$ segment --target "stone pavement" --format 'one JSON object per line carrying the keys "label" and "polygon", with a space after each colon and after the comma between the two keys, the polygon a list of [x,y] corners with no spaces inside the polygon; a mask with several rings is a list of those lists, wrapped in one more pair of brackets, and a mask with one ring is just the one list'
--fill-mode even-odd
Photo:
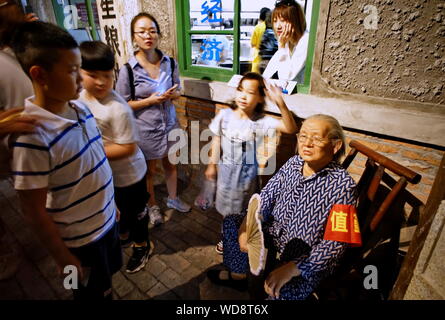
{"label": "stone pavement", "polygon": [[[190,212],[185,214],[166,208],[163,200],[167,195],[165,185],[159,176],[155,184],[156,196],[165,214],[165,224],[154,228],[150,224],[150,236],[155,245],[154,252],[144,269],[134,274],[127,274],[124,268],[113,277],[114,298],[126,300],[144,300],[148,299],[163,300],[248,300],[247,293],[213,285],[205,276],[207,270],[212,267],[222,267],[222,256],[214,252],[215,245],[220,239],[221,216],[214,210],[203,212],[195,208]],[[63,288],[63,280],[58,276],[55,263],[25,221],[20,209],[17,196],[9,180],[0,180],[0,215],[10,234],[13,243],[18,250],[21,261],[19,268],[14,277],[0,282],[0,300],[24,300],[63,300],[72,299],[71,291]],[[199,191],[191,182],[187,187],[180,183],[178,189],[182,199],[191,204]],[[124,250],[124,264],[128,261],[132,249],[128,248]]]}

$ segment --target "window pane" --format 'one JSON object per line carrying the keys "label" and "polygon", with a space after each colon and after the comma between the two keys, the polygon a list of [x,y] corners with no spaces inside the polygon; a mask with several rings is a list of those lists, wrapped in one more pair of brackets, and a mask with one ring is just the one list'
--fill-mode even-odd
{"label": "window pane", "polygon": [[[251,42],[253,33],[255,27],[259,21],[260,11],[263,7],[267,7],[272,11],[275,4],[275,0],[257,0],[253,1],[249,0],[241,0],[240,29],[240,75],[247,71],[252,71],[252,62],[258,54],[252,46]],[[262,41],[259,38],[258,41]]]}
{"label": "window pane", "polygon": [[233,41],[234,43],[233,35],[191,35],[192,47],[192,65],[199,66],[203,66],[223,68],[232,69],[233,65]]}
{"label": "window pane", "polygon": [[234,10],[234,0],[196,0],[194,1],[190,1],[190,22],[191,30],[233,30]]}

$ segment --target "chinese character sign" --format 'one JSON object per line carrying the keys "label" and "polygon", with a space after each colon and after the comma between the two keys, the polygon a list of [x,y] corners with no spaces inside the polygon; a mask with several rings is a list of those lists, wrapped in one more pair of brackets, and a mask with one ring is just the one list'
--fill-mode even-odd
{"label": "chinese character sign", "polygon": [[120,57],[121,56],[121,52],[119,48],[119,42],[117,30],[113,24],[110,28],[107,24],[104,28],[105,36],[106,41],[109,47],[113,50],[116,55],[117,53]]}
{"label": "chinese character sign", "polygon": [[215,39],[205,39],[202,44],[201,48],[203,51],[202,56],[202,60],[217,61],[218,63],[221,59],[220,53],[222,52],[222,48],[217,46],[223,43],[222,42]]}
{"label": "chinese character sign", "polygon": [[212,23],[218,22],[222,22],[222,20],[221,15],[218,19],[216,16],[217,13],[221,13],[222,9],[221,0],[213,0],[207,1],[207,0],[202,3],[201,8],[201,13],[204,17],[201,21],[201,23],[207,22]]}
{"label": "chinese character sign", "polygon": [[335,204],[332,208],[328,219],[324,235],[324,240],[329,240],[343,242],[350,244],[352,246],[361,246],[361,235],[355,206],[351,205]]}
{"label": "chinese character sign", "polygon": [[114,13],[114,5],[113,0],[101,0],[100,2],[100,6],[103,13],[102,15],[102,19],[115,19],[116,17],[116,15]]}
{"label": "chinese character sign", "polygon": [[[101,38],[112,50],[114,52],[116,63],[114,71],[117,78],[119,68],[130,59],[124,46],[127,41],[131,43],[129,29],[124,23],[125,22],[122,18],[122,12],[128,12],[125,11],[128,7],[133,8],[134,4],[137,0],[128,0],[124,2],[112,0],[96,0],[98,14],[101,33]],[[130,9],[129,13],[133,11]]]}

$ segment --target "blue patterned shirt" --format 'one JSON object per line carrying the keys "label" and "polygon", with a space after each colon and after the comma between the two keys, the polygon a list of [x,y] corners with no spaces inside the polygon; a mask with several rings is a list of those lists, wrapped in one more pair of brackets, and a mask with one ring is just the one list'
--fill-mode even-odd
{"label": "blue patterned shirt", "polygon": [[294,238],[299,238],[308,244],[311,249],[309,256],[298,264],[302,277],[316,285],[321,278],[331,272],[347,246],[347,244],[323,239],[326,224],[331,208],[335,204],[355,205],[356,201],[355,182],[346,171],[339,164],[332,162],[325,168],[309,177],[304,177],[302,173],[303,159],[298,155],[291,158],[269,181],[261,193],[261,212],[264,218],[266,226],[273,239],[278,252],[282,253],[287,243]]}

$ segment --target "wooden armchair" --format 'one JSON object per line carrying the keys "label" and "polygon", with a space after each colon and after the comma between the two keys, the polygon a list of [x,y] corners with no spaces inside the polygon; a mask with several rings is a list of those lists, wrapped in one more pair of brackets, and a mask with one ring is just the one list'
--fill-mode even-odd
{"label": "wooden armchair", "polygon": [[[359,152],[367,158],[365,168],[357,184],[358,194],[357,210],[363,245],[359,248],[348,248],[335,273],[323,281],[315,293],[320,300],[337,299],[351,300],[362,299],[386,299],[397,277],[400,265],[399,238],[402,225],[415,224],[418,211],[413,210],[410,216],[406,217],[405,210],[406,204],[417,210],[423,203],[406,190],[407,183],[416,184],[422,179],[420,175],[356,141],[352,140],[350,144],[351,150],[343,162],[343,167],[347,169]],[[378,289],[366,289],[363,282],[367,274],[363,274],[366,265],[374,265],[377,269]]]}

